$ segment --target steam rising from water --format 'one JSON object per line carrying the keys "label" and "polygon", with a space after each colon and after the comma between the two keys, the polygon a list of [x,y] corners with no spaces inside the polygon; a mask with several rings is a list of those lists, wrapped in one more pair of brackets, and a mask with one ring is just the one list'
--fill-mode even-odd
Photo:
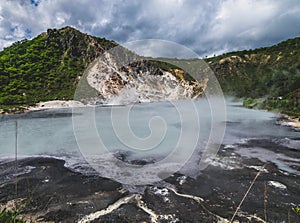
{"label": "steam rising from water", "polygon": [[[115,89],[118,94],[106,95],[113,106],[92,107],[44,111],[21,115],[17,115],[0,122],[0,150],[3,157],[11,157],[14,153],[14,136],[15,132],[13,119],[18,118],[19,126],[18,133],[19,137],[18,156],[49,155],[65,159],[69,167],[88,174],[99,174],[104,177],[111,178],[123,183],[138,185],[150,184],[165,178],[178,171],[189,176],[197,176],[212,160],[214,165],[225,166],[226,162],[219,164],[219,160],[214,158],[221,143],[231,145],[233,149],[240,150],[239,154],[257,158],[260,154],[260,150],[256,149],[254,154],[248,154],[241,146],[241,139],[246,138],[244,143],[248,143],[248,138],[268,139],[282,137],[295,137],[295,135],[283,127],[275,126],[273,120],[275,114],[241,108],[239,104],[230,103],[228,118],[226,122],[225,104],[220,87],[216,79],[202,61],[197,60],[193,62],[168,59],[166,61],[184,69],[197,80],[203,80],[203,76],[209,76],[205,93],[205,97],[198,100],[189,100],[190,95],[189,90],[183,94],[186,100],[167,101],[170,99],[180,99],[181,94],[186,89],[190,90],[189,86],[173,90],[170,77],[167,82],[162,78],[165,90],[163,95],[156,89],[158,85],[152,81],[160,79],[156,77],[148,81],[147,86],[148,92],[138,87],[140,82],[133,79],[127,87],[120,89]],[[75,99],[97,98],[99,92],[94,90],[102,84],[96,81],[93,89],[87,84],[91,84],[85,75],[81,80],[75,95]],[[115,60],[111,60],[111,56],[119,50],[115,49],[109,57],[105,56],[104,61],[110,60],[110,66],[113,61],[120,64],[130,62],[130,57],[123,60],[119,57]],[[136,101],[154,101],[164,100],[159,102],[135,104]],[[277,159],[277,166],[284,166],[281,159]],[[295,160],[289,159],[283,155],[284,159],[295,164]],[[228,124],[224,142],[223,138],[226,123]],[[297,139],[288,146],[298,145]],[[229,159],[230,163],[237,161],[235,157]],[[261,150],[262,155],[266,150]],[[138,58],[132,58],[135,62]],[[87,70],[86,75],[90,74]]]}
{"label": "steam rising from water", "polygon": [[[89,164],[102,175],[126,184],[143,185],[159,181],[180,170],[188,161],[193,153],[199,154],[201,149],[200,169],[206,168],[208,164],[206,160],[216,154],[221,144],[225,129],[226,109],[222,91],[216,78],[205,61],[197,60],[159,59],[160,62],[168,63],[181,69],[193,77],[194,81],[178,80],[171,73],[160,70],[150,63],[145,62],[145,57],[140,57],[121,46],[117,46],[102,55],[93,62],[85,72],[78,85],[75,94],[75,100],[81,100],[87,102],[91,100],[103,100],[119,104],[121,102],[124,106],[110,107],[111,118],[100,121],[106,124],[106,129],[112,129],[109,135],[102,135],[102,129],[97,128],[96,110],[94,108],[88,109],[74,108],[72,112],[84,114],[80,116],[73,116],[73,122],[75,136],[81,152]],[[136,102],[143,102],[146,98],[151,101],[166,101],[171,105],[169,114],[160,113],[154,114],[139,112],[132,122],[130,122],[131,110]],[[211,124],[205,128],[210,130],[208,135],[201,134],[200,129],[202,128],[199,115],[193,98],[203,94],[204,88],[209,110],[202,110],[211,115],[207,120],[201,120],[205,124],[208,120]],[[145,165],[137,167],[134,163],[115,158],[111,146],[114,141],[119,143],[117,150],[127,154],[142,154],[139,160],[146,155],[152,160]],[[195,54],[189,50],[177,44],[159,40],[147,40],[143,44],[159,45],[161,51],[173,49],[195,58]],[[147,117],[149,122],[143,124],[149,127],[149,135],[142,131],[142,136],[138,136],[132,128],[139,121],[139,117]],[[107,165],[101,165],[107,161],[113,166],[106,169]],[[171,123],[166,122],[167,117],[172,117]],[[137,41],[136,47],[141,47],[141,41]],[[89,95],[87,85],[93,88]],[[95,157],[102,161],[95,162]],[[186,99],[182,101],[175,101],[179,99]],[[107,137],[113,141],[106,141]],[[178,116],[173,115],[175,110]],[[202,145],[198,144],[200,138]],[[136,132],[141,131],[139,127]],[[124,103],[129,102],[130,106]]]}
{"label": "steam rising from water", "polygon": [[[17,117],[19,127],[18,131],[19,147],[18,153],[20,158],[27,156],[51,156],[66,160],[68,167],[85,174],[98,174],[109,177],[109,173],[95,171],[90,166],[82,157],[79,150],[73,133],[72,124],[72,109],[57,109],[10,116],[2,116],[0,123],[0,152],[2,160],[9,157],[14,159],[14,138],[15,132],[14,121]],[[277,115],[273,113],[243,108],[239,103],[229,102],[227,109],[228,111],[228,121],[224,140],[223,144],[227,145],[224,150],[232,148],[239,154],[249,157],[253,157],[266,160],[272,162],[276,161],[276,165],[284,171],[295,173],[295,169],[290,166],[297,164],[300,157],[295,156],[296,153],[289,154],[289,149],[294,150],[299,150],[299,134],[286,127],[275,124]],[[129,119],[132,130],[138,137],[144,137],[150,134],[150,130],[148,126],[149,118],[159,114],[166,122],[168,126],[165,139],[156,150],[138,151],[131,151],[113,136],[113,129],[109,120],[111,115],[109,107],[96,107],[94,116],[96,121],[96,128],[101,135],[105,143],[109,145],[107,148],[116,156],[111,160],[95,156],[91,157],[96,163],[102,160],[101,165],[105,166],[105,170],[109,170],[114,171],[114,161],[118,154],[120,158],[124,157],[128,162],[138,160],[146,161],[143,163],[158,161],[167,156],[176,144],[176,140],[180,134],[181,125],[179,121],[179,116],[176,110],[170,102],[153,103],[137,104],[132,107]],[[188,176],[196,177],[200,173],[198,164],[201,157],[201,153],[205,148],[209,134],[211,124],[210,118],[211,116],[209,106],[206,99],[201,99],[194,102],[199,116],[200,130],[198,143],[194,152],[187,163],[181,168],[180,172]],[[251,140],[260,140],[265,148],[260,148],[256,146],[251,146]],[[236,156],[229,158],[232,165],[236,162],[242,168],[240,161]],[[271,150],[277,145],[281,152],[273,151],[269,153],[266,149]],[[226,165],[226,161],[222,159],[220,165]],[[218,163],[220,159],[214,159],[214,165],[217,161]],[[184,105],[184,100],[177,103]],[[87,141],[89,136],[87,132],[86,137]],[[83,115],[78,112],[77,116]],[[190,113],[187,109],[186,114]],[[159,169],[157,173],[162,172]]]}

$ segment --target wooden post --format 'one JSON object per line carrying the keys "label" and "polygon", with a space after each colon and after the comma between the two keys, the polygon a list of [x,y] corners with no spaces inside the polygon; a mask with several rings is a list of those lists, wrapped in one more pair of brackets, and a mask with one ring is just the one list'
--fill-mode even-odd
{"label": "wooden post", "polygon": [[[15,173],[17,177],[18,169],[18,122],[19,121],[15,120]],[[15,192],[17,196],[18,191],[17,178],[16,180],[15,187]]]}
{"label": "wooden post", "polygon": [[267,222],[267,184],[265,180],[264,185],[264,214],[265,222]]}

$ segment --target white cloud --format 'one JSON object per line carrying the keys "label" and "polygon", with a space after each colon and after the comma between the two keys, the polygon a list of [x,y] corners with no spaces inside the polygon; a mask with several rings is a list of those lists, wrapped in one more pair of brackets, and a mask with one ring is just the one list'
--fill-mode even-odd
{"label": "white cloud", "polygon": [[90,34],[105,37],[122,43],[132,40],[154,38],[174,41],[189,47],[201,55],[210,55],[238,49],[251,48],[272,44],[290,37],[300,36],[300,0],[215,0],[209,1],[187,0],[170,0],[166,1],[156,0],[149,1],[127,0],[41,0],[37,7],[28,0],[17,1],[1,0],[0,5],[0,49],[20,39],[33,37],[46,30],[54,27],[58,28],[70,25]]}
{"label": "white cloud", "polygon": [[275,4],[270,4],[270,2],[262,0],[257,1],[245,0],[238,0],[240,1],[232,0],[228,0],[222,4],[218,12],[213,25],[211,31],[214,37],[221,39],[225,37],[232,37],[236,35],[242,37],[245,35],[253,34],[254,37],[257,30],[264,27],[260,26],[268,21],[272,20],[276,14],[278,10],[278,6]]}

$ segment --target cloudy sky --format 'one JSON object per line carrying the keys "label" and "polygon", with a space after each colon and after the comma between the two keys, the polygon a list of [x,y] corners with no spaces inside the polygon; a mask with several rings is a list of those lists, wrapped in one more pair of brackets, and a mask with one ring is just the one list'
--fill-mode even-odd
{"label": "cloudy sky", "polygon": [[159,39],[172,41],[190,48],[202,57],[208,55],[219,54],[230,51],[272,45],[289,38],[300,36],[300,0],[294,0],[167,0],[0,0],[0,49],[9,45],[13,42],[25,38],[29,39],[50,28],[58,28],[70,25],[86,33],[114,40],[122,44],[128,41],[147,39]]}

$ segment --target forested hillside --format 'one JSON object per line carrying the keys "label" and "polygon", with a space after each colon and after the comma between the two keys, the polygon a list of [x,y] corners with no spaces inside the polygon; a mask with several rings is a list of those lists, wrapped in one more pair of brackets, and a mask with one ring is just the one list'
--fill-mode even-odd
{"label": "forested hillside", "polygon": [[257,106],[262,108],[273,109],[277,109],[282,112],[293,114],[299,117],[300,106],[300,38],[295,38],[280,43],[274,46],[251,50],[247,50],[229,53],[206,60],[217,76],[225,93],[227,94],[245,98],[244,105],[251,107]]}
{"label": "forested hillside", "polygon": [[30,104],[36,102],[57,99],[72,99],[78,79],[88,64],[96,58],[103,51],[117,45],[115,42],[100,38],[90,36],[82,33],[70,27],[67,27],[59,30],[51,29],[31,40],[24,40],[16,43],[0,52],[0,104],[5,105]]}

